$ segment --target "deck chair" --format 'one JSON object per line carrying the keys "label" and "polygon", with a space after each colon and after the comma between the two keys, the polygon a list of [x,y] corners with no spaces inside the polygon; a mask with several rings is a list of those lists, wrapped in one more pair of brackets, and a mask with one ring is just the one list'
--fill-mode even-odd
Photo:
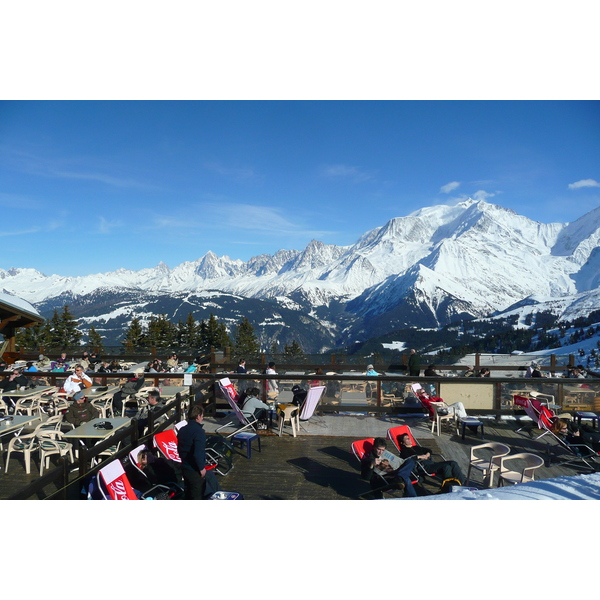
{"label": "deck chair", "polygon": [[325,391],[326,387],[324,386],[316,386],[309,389],[305,400],[302,406],[297,422],[298,425],[307,432],[309,431],[304,427],[303,423],[307,423],[312,417],[312,423],[325,428],[328,427],[324,420],[314,416],[314,413]]}
{"label": "deck chair", "polygon": [[119,460],[114,460],[98,471],[97,478],[97,487],[104,500],[138,500],[137,496],[130,483],[123,466]]}
{"label": "deck chair", "polygon": [[[177,476],[174,470],[172,472],[173,480],[166,483],[158,484],[152,484],[149,480],[147,475],[139,465],[138,460],[139,453],[143,450],[148,450],[147,445],[143,444],[130,451],[128,455],[129,460],[124,465],[125,470],[133,486],[141,492],[142,499],[149,497],[156,499],[175,499],[183,496],[183,487],[176,481]],[[151,458],[155,456],[150,453]]]}
{"label": "deck chair", "polygon": [[[556,418],[553,412],[538,400],[516,395],[513,396],[514,404],[523,408],[528,416],[536,423],[536,427],[543,432],[536,439],[548,436],[547,457],[548,461],[554,460],[564,466],[573,465],[577,463],[583,463],[589,469],[595,473],[599,465],[600,457],[596,451],[588,445],[584,443],[578,444],[573,444],[555,434],[551,428]],[[554,442],[555,446],[565,451],[565,455],[561,456],[551,452],[550,442]]]}
{"label": "deck chair", "polygon": [[[543,404],[538,400],[518,395],[513,395],[513,401],[515,405],[521,407],[532,420],[534,423],[536,428],[543,432],[535,438],[536,440],[546,436],[549,432],[556,417],[553,411]],[[524,426],[516,430],[518,432],[525,428]]]}
{"label": "deck chair", "polygon": [[[401,425],[388,429],[387,438],[391,441],[398,452],[401,453],[401,445],[399,441],[400,437],[408,433],[413,444],[414,445],[419,445],[408,425]],[[415,469],[413,471],[413,485],[419,484],[422,477],[424,476],[439,480],[440,478],[434,474],[429,472],[421,462],[417,460]],[[447,459],[440,453],[431,453],[432,460],[435,457],[439,457],[437,461],[446,461]]]}
{"label": "deck chair", "polygon": [[[159,451],[164,458],[180,466],[182,462],[178,450],[177,434],[175,429],[169,429],[154,435],[153,440],[154,445]],[[213,450],[209,447],[208,442],[205,450],[206,460],[205,470],[217,469],[219,462]],[[215,471],[222,474],[220,470]]]}
{"label": "deck chair", "polygon": [[[351,447],[353,453],[359,463],[359,465],[362,469],[362,460],[373,448],[375,438],[368,438],[352,442]],[[374,489],[371,489],[366,492],[359,494],[359,498],[378,492],[384,492],[392,490],[395,486],[390,481],[386,480],[384,476],[377,474],[381,480],[382,486]],[[413,484],[419,482],[413,482]]]}
{"label": "deck chair", "polygon": [[223,394],[233,411],[233,413],[229,413],[228,417],[232,418],[225,424],[216,429],[216,433],[225,428],[234,425],[237,420],[239,427],[234,432],[224,436],[227,439],[231,438],[236,434],[242,431],[250,429],[256,432],[258,421],[254,416],[249,418],[244,415],[237,403],[238,395],[229,378],[222,378],[218,383]]}

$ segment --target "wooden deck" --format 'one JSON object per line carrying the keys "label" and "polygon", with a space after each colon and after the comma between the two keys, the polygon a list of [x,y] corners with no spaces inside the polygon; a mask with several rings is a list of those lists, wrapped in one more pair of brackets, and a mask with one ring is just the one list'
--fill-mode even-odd
{"label": "wooden deck", "polygon": [[[246,500],[274,499],[295,500],[341,500],[356,499],[369,489],[368,483],[360,479],[359,466],[351,451],[351,442],[366,437],[385,436],[388,428],[401,424],[402,420],[381,417],[332,415],[324,417],[326,426],[309,428],[310,434],[304,433],[295,438],[287,433],[280,437],[271,433],[261,435],[262,452],[258,452],[257,445],[254,441],[251,459],[247,459],[243,450],[235,450],[234,467],[228,475],[218,479],[223,490],[241,492]],[[420,444],[443,454],[447,460],[456,460],[466,476],[471,445],[482,443],[481,439],[468,434],[463,442],[453,431],[447,430],[439,436],[432,435],[425,423],[411,425],[414,434]],[[525,433],[516,433],[517,423],[513,421],[502,422],[488,421],[485,427],[485,441],[496,441],[508,444],[512,449],[512,453],[527,451],[542,455],[547,451],[546,438],[537,441]],[[26,476],[22,458],[11,458],[9,474],[4,473],[6,449],[5,444],[0,475],[0,499],[7,498],[37,478],[39,470],[37,456],[32,460],[32,473]],[[536,471],[536,480],[590,471],[552,464],[549,468],[544,466]],[[480,476],[477,472],[470,486],[479,487]],[[208,432],[214,431],[216,423],[207,422],[206,427]],[[437,487],[428,485],[428,491],[435,492]]]}

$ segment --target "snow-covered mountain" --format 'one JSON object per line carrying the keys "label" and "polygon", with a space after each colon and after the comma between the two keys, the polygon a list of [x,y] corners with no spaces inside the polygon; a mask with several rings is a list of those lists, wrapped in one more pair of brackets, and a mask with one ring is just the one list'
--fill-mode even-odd
{"label": "snow-covered mountain", "polygon": [[272,255],[259,255],[245,262],[209,252],[198,260],[183,263],[171,269],[163,263],[137,272],[124,269],[81,277],[47,276],[33,269],[0,270],[0,291],[18,296],[37,306],[57,303],[63,298],[85,297],[100,290],[152,293],[156,295],[193,294],[200,297],[213,290],[248,299],[276,301],[321,321],[329,322],[332,337],[342,341],[376,334],[405,326],[439,326],[460,318],[485,316],[503,311],[527,298],[550,301],[595,290],[600,286],[600,207],[569,224],[535,222],[500,206],[470,199],[453,206],[436,206],[422,209],[404,217],[394,218],[384,225],[366,233],[354,245],[343,247],[325,244],[314,240],[303,250],[281,250]]}

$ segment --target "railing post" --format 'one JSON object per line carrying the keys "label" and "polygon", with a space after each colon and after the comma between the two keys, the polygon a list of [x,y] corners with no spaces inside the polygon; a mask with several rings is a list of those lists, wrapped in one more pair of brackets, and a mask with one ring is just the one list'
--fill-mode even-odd
{"label": "railing post", "polygon": [[381,393],[382,391],[381,380],[377,380],[377,407],[381,407]]}

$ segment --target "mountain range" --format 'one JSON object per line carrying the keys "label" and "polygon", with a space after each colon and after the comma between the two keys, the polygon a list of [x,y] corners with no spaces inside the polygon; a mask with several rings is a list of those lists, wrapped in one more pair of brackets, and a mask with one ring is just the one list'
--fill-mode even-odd
{"label": "mountain range", "polygon": [[0,290],[30,302],[43,316],[51,316],[54,309],[67,303],[84,328],[92,324],[105,336],[107,345],[117,344],[133,315],[146,319],[152,314],[166,314],[172,321],[184,320],[191,311],[199,320],[213,314],[232,329],[246,315],[255,327],[265,350],[276,340],[282,345],[296,338],[307,352],[319,352],[407,327],[434,328],[462,319],[489,317],[524,306],[552,306],[567,319],[600,307],[600,206],[571,223],[540,223],[497,205],[470,199],[457,204],[424,208],[365,233],[351,246],[334,246],[313,240],[302,250],[286,250],[256,256],[245,262],[208,252],[204,257],[170,268],[163,263],[137,272],[125,269],[80,277],[47,276],[34,269],[0,270]]}

